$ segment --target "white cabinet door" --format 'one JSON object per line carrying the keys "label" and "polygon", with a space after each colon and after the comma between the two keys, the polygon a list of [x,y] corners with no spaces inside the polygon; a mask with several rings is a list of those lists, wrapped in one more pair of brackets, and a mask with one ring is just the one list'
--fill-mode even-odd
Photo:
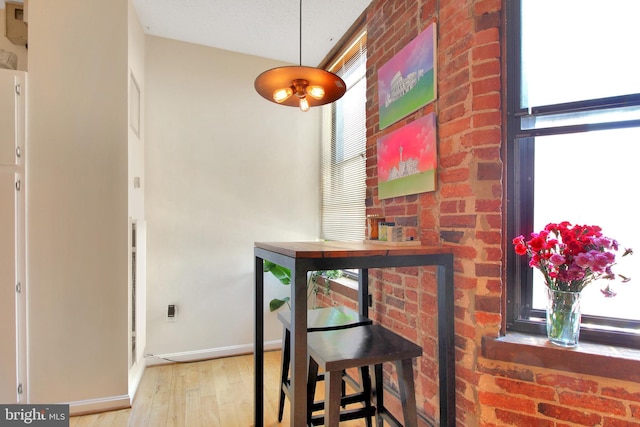
{"label": "white cabinet door", "polygon": [[17,260],[16,207],[17,197],[16,184],[17,174],[0,171],[0,344],[0,383],[0,403],[18,403],[18,352],[17,295],[16,291],[17,279]]}
{"label": "white cabinet door", "polygon": [[24,72],[0,69],[0,165],[15,165],[19,163],[18,150],[24,148],[22,142],[24,139],[24,97],[22,93],[24,90],[25,76]]}

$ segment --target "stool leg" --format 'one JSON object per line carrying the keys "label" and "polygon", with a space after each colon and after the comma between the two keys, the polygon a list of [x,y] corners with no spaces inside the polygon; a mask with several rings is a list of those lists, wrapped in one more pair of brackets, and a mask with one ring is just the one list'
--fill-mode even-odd
{"label": "stool leg", "polygon": [[[341,382],[341,396],[346,396],[346,381],[343,379]],[[346,370],[342,370],[342,377],[344,378],[346,375]],[[346,408],[346,403],[341,405],[343,407],[341,408]]]}
{"label": "stool leg", "polygon": [[403,409],[404,421],[404,427],[417,427],[417,412],[415,395],[413,374],[412,359],[406,359],[395,362],[398,377],[400,396]]}
{"label": "stool leg", "polygon": [[[364,366],[360,368],[361,379],[363,392],[365,396],[365,401],[364,403],[367,410],[372,406],[371,402],[372,396],[372,389],[370,372],[368,366]],[[372,423],[371,416],[366,416],[366,427],[372,427]]]}
{"label": "stool leg", "polygon": [[279,406],[278,417],[278,421],[281,422],[283,418],[284,408],[284,402],[285,396],[284,387],[288,387],[288,380],[290,361],[290,332],[285,326],[283,334],[283,343],[281,359],[282,359],[280,380]]}
{"label": "stool leg", "polygon": [[313,406],[318,376],[319,367],[317,363],[313,358],[309,357],[308,360],[308,369],[307,392],[307,426],[312,426],[311,420],[313,413]]}
{"label": "stool leg", "polygon": [[383,377],[382,364],[376,364],[374,367],[374,377],[375,385],[374,392],[376,404],[376,427],[383,427],[384,420],[381,414],[384,409],[383,392]]}
{"label": "stool leg", "polygon": [[340,411],[341,391],[342,375],[342,371],[333,371],[325,373],[325,427],[338,427],[340,419]]}

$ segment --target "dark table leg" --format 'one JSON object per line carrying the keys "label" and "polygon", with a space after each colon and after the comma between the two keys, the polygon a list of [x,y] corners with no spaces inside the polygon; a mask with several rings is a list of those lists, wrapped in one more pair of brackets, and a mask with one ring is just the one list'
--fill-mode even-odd
{"label": "dark table leg", "polygon": [[254,427],[263,427],[264,395],[264,386],[263,382],[264,374],[264,334],[263,315],[264,283],[263,262],[262,258],[255,256],[255,320],[254,327],[255,331],[254,356]]}
{"label": "dark table leg", "polygon": [[437,274],[438,292],[438,322],[439,378],[440,416],[440,425],[444,427],[454,427],[456,423],[455,382],[455,357],[454,334],[454,286],[453,255],[446,257],[445,261],[438,266]]}
{"label": "dark table leg", "polygon": [[307,270],[295,267],[291,269],[291,276],[294,280],[291,292],[291,383],[290,395],[291,413],[290,419],[292,426],[305,426],[307,418],[307,332]]}

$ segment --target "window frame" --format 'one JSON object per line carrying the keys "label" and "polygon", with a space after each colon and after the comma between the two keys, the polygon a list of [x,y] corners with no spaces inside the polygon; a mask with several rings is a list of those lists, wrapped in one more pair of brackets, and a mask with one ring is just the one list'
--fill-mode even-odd
{"label": "window frame", "polygon": [[[506,78],[506,100],[505,195],[506,223],[505,254],[506,311],[505,328],[509,331],[546,335],[545,310],[532,309],[533,281],[533,269],[528,266],[528,258],[515,254],[510,240],[517,235],[528,235],[533,231],[534,193],[534,171],[535,137],[634,127],[640,127],[640,120],[613,121],[594,124],[584,124],[532,129],[523,129],[523,118],[539,117],[557,114],[608,110],[631,106],[640,106],[640,94],[636,94],[533,107],[530,111],[521,107],[521,0],[507,1],[505,68]],[[606,344],[640,348],[640,335],[619,330],[585,327],[583,322],[580,333],[581,339]],[[640,321],[630,321],[594,316],[583,315],[583,320],[597,322],[599,326],[616,328],[627,327],[640,328]]]}

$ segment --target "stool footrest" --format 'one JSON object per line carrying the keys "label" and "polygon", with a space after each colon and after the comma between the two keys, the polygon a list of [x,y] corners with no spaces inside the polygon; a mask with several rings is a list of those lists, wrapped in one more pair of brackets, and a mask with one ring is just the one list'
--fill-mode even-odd
{"label": "stool footrest", "polygon": [[[368,408],[359,408],[347,409],[340,412],[340,421],[346,421],[364,418],[371,417],[375,416],[376,411],[375,407],[372,406]],[[311,419],[311,425],[315,426],[320,425],[324,425],[324,415],[314,415]]]}
{"label": "stool footrest", "polygon": [[[358,392],[360,393],[355,393],[351,394],[341,397],[340,406],[344,406],[355,403],[363,403],[367,401],[371,397],[367,393],[363,392]],[[320,400],[318,401],[314,401],[312,408],[312,412],[320,411],[324,409],[324,400]]]}

